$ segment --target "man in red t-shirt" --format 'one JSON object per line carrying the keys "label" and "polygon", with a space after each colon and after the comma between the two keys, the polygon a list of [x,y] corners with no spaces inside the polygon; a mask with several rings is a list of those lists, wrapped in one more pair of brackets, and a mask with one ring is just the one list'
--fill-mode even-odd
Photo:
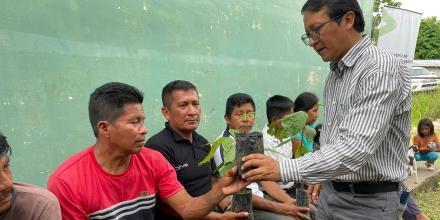
{"label": "man in red t-shirt", "polygon": [[[156,196],[175,210],[182,218],[199,218],[204,216],[214,209],[217,203],[226,196],[237,192],[248,184],[235,175],[236,169],[232,170],[216,184],[212,187],[211,191],[199,197],[194,198],[189,195],[177,180],[175,170],[159,152],[143,147],[147,130],[144,126],[145,115],[142,104],[143,96],[139,90],[132,86],[121,83],[108,83],[96,89],[91,95],[89,102],[89,116],[92,127],[97,140],[95,144],[69,158],[54,171],[48,182],[48,188],[57,196],[60,203],[63,219],[154,219],[154,207],[156,203]],[[248,213],[235,213],[237,218],[247,217]]]}

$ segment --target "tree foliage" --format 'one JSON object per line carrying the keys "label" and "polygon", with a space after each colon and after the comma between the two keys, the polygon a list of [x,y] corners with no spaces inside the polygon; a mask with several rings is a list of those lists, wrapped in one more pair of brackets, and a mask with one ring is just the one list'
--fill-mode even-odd
{"label": "tree foliage", "polygon": [[415,54],[415,59],[440,59],[440,21],[435,17],[431,17],[422,19],[419,30]]}

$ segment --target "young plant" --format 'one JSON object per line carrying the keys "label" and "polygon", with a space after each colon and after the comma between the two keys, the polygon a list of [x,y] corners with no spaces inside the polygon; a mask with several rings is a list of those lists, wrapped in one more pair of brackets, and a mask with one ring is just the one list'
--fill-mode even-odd
{"label": "young plant", "polygon": [[[274,136],[282,142],[276,147],[279,147],[288,142],[291,141],[293,135],[303,131],[308,140],[312,140],[316,133],[314,129],[307,126],[305,127],[308,116],[307,112],[300,111],[288,115],[278,120],[272,122],[269,126],[268,134]],[[219,171],[220,175],[222,175],[232,168],[237,165],[234,161],[236,150],[235,136],[239,131],[234,129],[229,129],[230,137],[220,137],[215,140],[211,143],[211,149],[207,156],[199,163],[199,167],[210,161],[214,156],[217,149],[221,146],[223,147],[224,159],[222,163],[217,167],[214,172]],[[253,117],[255,112],[249,112],[241,116],[244,120],[247,117]],[[272,151],[276,153],[280,153],[266,148],[264,150]]]}

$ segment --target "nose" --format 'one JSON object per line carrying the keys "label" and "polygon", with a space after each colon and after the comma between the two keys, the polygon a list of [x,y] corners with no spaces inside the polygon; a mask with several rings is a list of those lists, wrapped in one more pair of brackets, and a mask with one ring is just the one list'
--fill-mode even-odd
{"label": "nose", "polygon": [[199,107],[194,105],[189,105],[188,114],[193,115],[198,113],[199,109]]}
{"label": "nose", "polygon": [[148,133],[148,129],[146,128],[145,124],[142,124],[140,129],[140,133],[144,136]]}
{"label": "nose", "polygon": [[309,40],[309,44],[307,44],[311,47],[315,47],[318,41],[318,40],[319,39],[315,40],[314,39],[310,37]]}

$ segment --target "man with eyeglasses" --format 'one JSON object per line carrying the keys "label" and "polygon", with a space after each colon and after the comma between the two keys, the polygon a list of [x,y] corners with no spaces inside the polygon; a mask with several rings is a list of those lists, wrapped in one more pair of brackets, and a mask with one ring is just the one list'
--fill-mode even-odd
{"label": "man with eyeglasses", "polygon": [[241,168],[257,167],[242,177],[251,181],[267,180],[289,182],[322,183],[323,189],[319,197],[318,208],[318,219],[400,219],[401,213],[406,201],[400,201],[401,192],[399,183],[407,177],[406,168],[407,162],[406,153],[409,142],[411,100],[410,99],[410,79],[407,68],[402,60],[373,46],[369,37],[363,34],[365,22],[357,0],[308,0],[302,8],[303,19],[306,33],[301,37],[305,44],[313,48],[325,62],[330,62],[330,72],[326,80],[324,92],[325,112],[325,119],[320,139],[321,149],[297,159],[278,162],[261,154],[254,154],[244,158],[245,163]]}

